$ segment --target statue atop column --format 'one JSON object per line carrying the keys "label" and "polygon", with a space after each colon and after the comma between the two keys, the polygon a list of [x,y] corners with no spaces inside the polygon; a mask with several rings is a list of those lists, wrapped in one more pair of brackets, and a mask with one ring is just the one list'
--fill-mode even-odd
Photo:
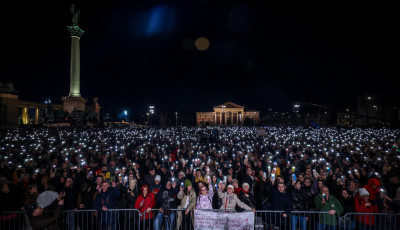
{"label": "statue atop column", "polygon": [[75,10],[75,6],[76,5],[72,4],[70,10],[71,14],[73,15],[72,20],[72,25],[74,26],[78,26],[79,19],[80,15],[80,10],[75,11],[77,10]]}
{"label": "statue atop column", "polygon": [[69,31],[71,36],[75,36],[80,38],[83,35],[84,31],[80,28],[79,27],[78,23],[80,19],[80,10],[76,10],[74,4],[72,4],[70,8],[70,12],[72,15],[72,26],[67,26],[68,31]]}

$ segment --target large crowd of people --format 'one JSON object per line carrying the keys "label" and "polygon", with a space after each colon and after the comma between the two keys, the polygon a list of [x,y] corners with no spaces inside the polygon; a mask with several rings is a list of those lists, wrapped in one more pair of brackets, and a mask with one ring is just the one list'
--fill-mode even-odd
{"label": "large crowd of people", "polygon": [[[379,219],[369,218],[358,218],[343,222],[342,218],[348,213],[399,213],[400,201],[399,177],[400,173],[400,151],[399,147],[400,131],[388,129],[277,127],[266,127],[265,135],[259,135],[256,127],[234,127],[214,128],[181,127],[162,129],[145,128],[19,129],[0,132],[0,180],[1,186],[0,211],[27,211],[33,228],[43,228],[44,218],[50,218],[36,200],[40,193],[53,190],[59,195],[49,207],[65,210],[98,210],[101,216],[107,214],[107,210],[122,209],[137,209],[140,213],[141,224],[154,223],[154,229],[160,229],[163,223],[166,230],[185,228],[181,221],[193,219],[193,209],[226,209],[240,211],[273,210],[282,211],[281,222],[291,221],[292,225],[305,230],[310,216],[292,215],[293,211],[326,211],[325,216],[318,221],[317,228],[324,229],[346,223],[351,230],[357,225],[361,227],[378,226]],[[115,225],[119,221],[117,214],[102,218],[102,225]],[[74,230],[73,216],[65,223]],[[14,216],[2,216],[6,221]],[[176,213],[172,209],[183,210]]]}

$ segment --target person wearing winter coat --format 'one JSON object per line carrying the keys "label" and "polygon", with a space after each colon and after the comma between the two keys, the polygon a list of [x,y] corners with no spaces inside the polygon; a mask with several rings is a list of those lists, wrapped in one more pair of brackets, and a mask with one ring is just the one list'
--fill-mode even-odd
{"label": "person wearing winter coat", "polygon": [[[241,201],[247,205],[252,208],[255,208],[256,204],[256,201],[252,192],[250,192],[249,188],[249,184],[247,183],[243,183],[242,186],[242,188],[239,193],[239,196],[238,196]],[[243,209],[239,209],[239,211],[243,211]]]}
{"label": "person wearing winter coat", "polygon": [[101,184],[101,189],[100,193],[96,196],[94,204],[94,208],[99,211],[100,211],[100,221],[102,225],[102,229],[108,229],[109,225],[112,229],[116,229],[116,225],[118,216],[118,213],[109,210],[118,208],[117,207],[117,199],[120,195],[120,192],[115,182],[112,182],[112,187],[109,187],[109,182],[104,180]]}
{"label": "person wearing winter coat", "polygon": [[185,220],[183,226],[182,223],[182,211],[178,211],[177,214],[178,215],[177,220],[177,224],[176,229],[179,230],[181,226],[185,229],[190,229],[191,225],[188,224],[191,223],[193,224],[193,213],[194,212],[190,213],[190,210],[195,208],[196,202],[196,193],[193,188],[191,183],[190,180],[186,179],[184,185],[184,187],[180,186],[180,191],[177,196],[178,199],[181,200],[181,204],[176,208],[179,209],[185,209],[184,218]]}
{"label": "person wearing winter coat", "polygon": [[58,221],[62,211],[62,207],[64,204],[63,193],[60,193],[58,197],[49,205],[47,207],[43,208],[39,206],[35,203],[28,205],[26,210],[27,214],[30,218],[30,225],[33,230],[57,230],[61,228]]}
{"label": "person wearing winter coat", "polygon": [[241,201],[239,199],[235,193],[234,195],[234,186],[232,185],[228,185],[227,192],[222,192],[221,188],[219,189],[218,194],[219,198],[221,198],[222,202],[220,209],[226,209],[235,210],[235,209],[237,205],[242,208],[248,211],[255,211],[257,210],[253,209]]}
{"label": "person wearing winter coat", "polygon": [[341,193],[338,199],[341,204],[343,208],[343,212],[340,215],[340,222],[341,228],[339,229],[346,229],[353,230],[355,227],[355,220],[354,216],[347,216],[345,220],[345,215],[348,213],[353,213],[355,212],[354,205],[354,198],[353,198],[348,190],[344,188],[345,189],[341,189]]}
{"label": "person wearing winter coat", "polygon": [[339,215],[343,212],[343,208],[339,201],[332,195],[329,194],[329,189],[325,186],[321,186],[320,191],[320,193],[315,196],[314,201],[316,207],[316,211],[321,212],[330,212],[327,214],[320,214],[319,217],[319,221],[317,224],[318,229],[324,230],[327,229],[335,229],[338,224],[337,221],[337,215]]}
{"label": "person wearing winter coat", "polygon": [[272,203],[271,209],[277,211],[283,211],[282,215],[280,217],[279,215],[275,213],[272,217],[272,219],[270,218],[273,222],[281,228],[285,229],[288,222],[288,217],[293,208],[291,200],[289,196],[286,192],[284,183],[280,182],[277,183],[277,187],[275,190],[274,186],[274,182],[271,177],[271,184],[269,184],[270,190],[271,191]]}
{"label": "person wearing winter coat", "polygon": [[375,178],[371,178],[370,180],[369,178],[368,184],[363,187],[364,188],[368,191],[369,195],[369,199],[371,200],[375,200],[377,197],[377,195],[379,195],[381,184],[379,180]]}
{"label": "person wearing winter coat", "polygon": [[162,223],[165,222],[165,229],[168,230],[172,230],[175,222],[175,212],[170,210],[172,209],[176,209],[177,205],[176,204],[176,198],[177,194],[176,190],[172,187],[172,181],[167,181],[165,187],[162,187],[159,192],[156,198],[157,204],[158,209],[159,207],[159,212],[155,218],[154,225],[154,229],[156,230],[160,230],[161,228]]}
{"label": "person wearing winter coat", "polygon": [[143,185],[141,188],[141,193],[137,198],[135,203],[134,206],[135,209],[139,210],[140,216],[141,221],[139,229],[143,229],[145,225],[146,226],[150,226],[150,222],[153,218],[153,213],[151,210],[156,204],[156,200],[154,195],[149,189],[147,185]]}
{"label": "person wearing winter coat", "polygon": [[[95,192],[91,185],[87,183],[83,183],[81,187],[81,190],[78,196],[77,200],[77,204],[80,210],[89,210],[93,209],[93,202],[94,192]],[[93,217],[93,212],[87,211],[89,212],[78,212],[77,214],[78,222],[77,220],[79,227],[80,225],[80,229],[91,229],[93,228],[92,224],[96,222],[93,221],[94,215]]]}
{"label": "person wearing winter coat", "polygon": [[[360,189],[359,190],[359,196],[356,197],[354,202],[355,206],[355,209],[357,213],[379,213],[379,211],[378,206],[374,203],[372,199],[370,199],[370,195],[366,188],[362,188]],[[358,225],[358,229],[364,230],[368,229],[372,229],[375,223],[375,216],[373,215],[357,215],[356,219]]]}
{"label": "person wearing winter coat", "polygon": [[[288,190],[288,193],[291,199],[293,206],[293,210],[296,211],[308,211],[310,206],[310,202],[308,198],[307,194],[303,188],[301,186],[301,182],[302,181],[298,180],[294,182],[294,186],[290,186]],[[297,224],[299,221],[300,225],[300,230],[306,230],[307,228],[308,215],[291,214],[292,228],[292,230],[296,230],[297,228]]]}
{"label": "person wearing winter coat", "polygon": [[196,209],[213,209],[212,205],[214,196],[214,187],[211,182],[210,184],[209,182],[209,191],[207,191],[207,187],[205,186],[201,186],[203,187],[199,188],[199,195],[197,199]]}

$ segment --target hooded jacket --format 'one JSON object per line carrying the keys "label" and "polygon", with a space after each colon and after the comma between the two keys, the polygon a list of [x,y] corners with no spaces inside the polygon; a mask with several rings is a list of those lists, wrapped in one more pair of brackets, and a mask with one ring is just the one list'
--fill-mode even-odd
{"label": "hooded jacket", "polygon": [[[381,184],[379,180],[375,178],[371,178],[368,182],[368,184],[363,187],[368,191],[370,196],[369,196],[371,200],[375,200],[380,189]],[[376,188],[375,188],[371,186],[376,186]]]}
{"label": "hooded jacket", "polygon": [[[153,212],[151,211],[148,213],[143,214],[146,210],[146,209],[150,208],[152,209],[156,204],[156,202],[155,197],[153,193],[149,191],[149,189],[147,185],[143,185],[141,189],[141,192],[139,196],[137,197],[134,208],[139,210],[140,215],[141,214],[140,218],[141,220],[146,219],[152,219],[153,217]],[[144,196],[143,192],[144,188],[147,188],[147,192],[148,191],[146,196]]]}

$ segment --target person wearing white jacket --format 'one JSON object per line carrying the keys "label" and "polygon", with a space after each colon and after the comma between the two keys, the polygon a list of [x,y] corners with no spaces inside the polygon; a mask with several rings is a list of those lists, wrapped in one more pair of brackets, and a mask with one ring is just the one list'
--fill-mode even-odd
{"label": "person wearing white jacket", "polygon": [[220,199],[221,197],[222,203],[220,209],[226,209],[235,210],[236,206],[237,205],[242,208],[248,211],[255,211],[257,210],[253,209],[244,203],[239,200],[241,199],[238,199],[237,195],[233,193],[234,189],[233,185],[229,185],[227,189],[227,192],[222,192],[221,187],[218,191],[218,195]]}

